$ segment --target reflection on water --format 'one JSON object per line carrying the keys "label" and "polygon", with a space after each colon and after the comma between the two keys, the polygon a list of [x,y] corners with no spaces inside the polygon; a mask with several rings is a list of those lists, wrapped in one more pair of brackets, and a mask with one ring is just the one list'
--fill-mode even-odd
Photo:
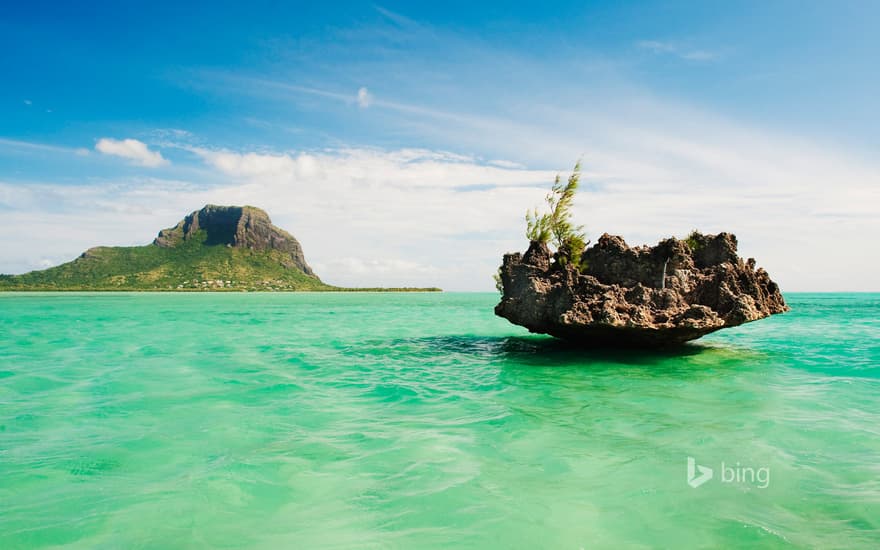
{"label": "reflection on water", "polygon": [[709,345],[692,343],[680,346],[655,349],[622,349],[604,348],[588,349],[553,337],[535,336],[502,336],[446,335],[367,342],[363,344],[366,348],[397,351],[408,354],[443,355],[467,355],[510,366],[520,366],[550,368],[576,367],[593,370],[622,366],[631,367],[643,366],[661,374],[694,370],[709,365],[728,369],[740,367],[749,368],[767,360],[767,354],[734,346]]}

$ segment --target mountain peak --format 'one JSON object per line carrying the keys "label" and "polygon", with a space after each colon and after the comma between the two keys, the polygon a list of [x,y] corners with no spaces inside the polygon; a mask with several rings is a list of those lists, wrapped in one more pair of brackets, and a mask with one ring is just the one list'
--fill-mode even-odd
{"label": "mountain peak", "polygon": [[267,213],[261,209],[251,206],[225,206],[209,204],[189,214],[175,226],[160,231],[153,244],[163,248],[173,248],[188,240],[197,239],[204,239],[203,244],[207,246],[225,245],[230,247],[257,250],[278,250],[290,256],[284,263],[285,267],[296,268],[311,276],[315,276],[310,266],[306,263],[300,243],[289,233],[273,225]]}

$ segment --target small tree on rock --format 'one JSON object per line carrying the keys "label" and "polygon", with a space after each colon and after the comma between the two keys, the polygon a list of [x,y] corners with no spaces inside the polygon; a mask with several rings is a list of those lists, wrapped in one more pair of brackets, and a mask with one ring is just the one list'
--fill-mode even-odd
{"label": "small tree on rock", "polygon": [[538,209],[526,212],[527,231],[526,235],[529,240],[541,242],[546,244],[552,240],[556,250],[556,258],[560,265],[572,264],[579,265],[582,253],[588,244],[582,225],[574,225],[571,219],[571,208],[579,183],[581,166],[579,161],[575,166],[567,181],[563,181],[558,174],[550,192],[545,199],[550,211],[540,215]]}

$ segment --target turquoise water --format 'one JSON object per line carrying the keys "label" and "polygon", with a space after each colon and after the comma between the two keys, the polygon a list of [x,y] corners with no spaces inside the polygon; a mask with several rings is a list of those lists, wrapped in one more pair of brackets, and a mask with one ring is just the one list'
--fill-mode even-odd
{"label": "turquoise water", "polygon": [[[533,336],[493,316],[494,294],[0,294],[0,548],[480,548],[822,547],[877,548],[880,537],[880,294],[789,294],[790,313],[707,337],[681,350],[661,352],[577,351],[546,337]],[[695,489],[687,484],[687,458],[713,470],[713,478]]]}

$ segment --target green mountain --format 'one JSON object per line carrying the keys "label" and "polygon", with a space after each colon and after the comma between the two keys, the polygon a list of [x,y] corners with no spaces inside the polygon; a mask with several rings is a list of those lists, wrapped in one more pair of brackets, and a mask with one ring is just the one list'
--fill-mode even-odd
{"label": "green mountain", "polygon": [[174,227],[162,230],[150,245],[130,247],[97,247],[89,249],[73,261],[44,270],[18,275],[0,275],[0,290],[133,290],[156,291],[333,291],[356,290],[440,290],[436,289],[346,289],[324,284],[306,263],[300,243],[289,233],[273,225],[266,212],[254,207],[221,206],[209,205],[188,215]]}

